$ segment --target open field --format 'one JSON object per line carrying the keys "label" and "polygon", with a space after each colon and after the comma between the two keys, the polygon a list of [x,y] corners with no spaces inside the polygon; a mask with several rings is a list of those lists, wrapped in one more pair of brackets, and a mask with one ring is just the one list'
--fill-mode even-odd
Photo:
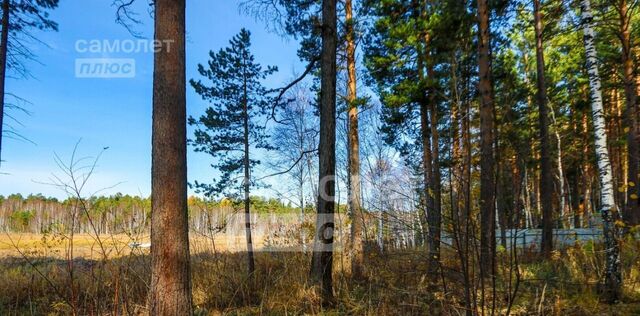
{"label": "open field", "polygon": [[[112,235],[102,235],[98,237],[90,234],[74,234],[73,239],[73,258],[100,259],[106,254],[108,258],[115,258],[128,255],[134,252],[144,253],[149,251],[148,246],[150,242],[149,234],[131,235],[122,234]],[[28,233],[1,233],[0,238],[0,258],[7,257],[19,257],[25,255],[32,255],[67,258],[70,248],[70,236],[52,234],[48,235]],[[214,251],[235,252],[241,252],[246,250],[245,236],[232,236],[220,235],[213,237],[192,234],[190,240],[191,251],[195,254]],[[256,250],[261,250],[265,245],[264,236],[256,235],[253,239]]]}
{"label": "open field", "polygon": [[[194,299],[197,315],[298,315],[302,314],[415,315],[458,315],[464,312],[462,301],[463,289],[454,253],[444,249],[442,279],[437,281],[443,290],[430,293],[425,250],[421,248],[410,250],[392,250],[382,253],[375,247],[368,248],[366,260],[366,281],[351,282],[346,258],[337,252],[334,262],[336,308],[323,311],[318,303],[320,298],[309,286],[308,271],[311,254],[299,252],[256,252],[256,276],[249,279],[246,274],[246,256],[244,252],[231,250],[225,246],[234,243],[217,237],[215,253],[210,238],[192,237],[192,276]],[[134,238],[124,235],[101,237],[110,258],[102,260],[96,239],[88,235],[74,235],[74,261],[65,258],[68,241],[35,234],[5,234],[0,243],[0,315],[80,314],[137,315],[146,313],[145,305],[150,275],[148,249],[131,250],[128,245]],[[551,261],[540,260],[535,254],[521,253],[519,269],[521,279],[510,311],[511,315],[638,315],[640,311],[640,269],[638,243],[626,245],[623,252],[625,286],[623,303],[612,305],[601,303],[596,292],[601,259],[598,248],[587,244],[568,248],[557,253]],[[507,257],[499,254],[497,293],[497,311],[503,315],[509,306],[504,298],[513,286],[505,283],[510,272]],[[19,251],[12,247],[19,245]]]}

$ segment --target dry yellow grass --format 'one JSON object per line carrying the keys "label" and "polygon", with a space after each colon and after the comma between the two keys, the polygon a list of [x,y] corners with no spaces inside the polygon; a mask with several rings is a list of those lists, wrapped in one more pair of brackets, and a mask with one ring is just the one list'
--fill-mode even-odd
{"label": "dry yellow grass", "polygon": [[[441,285],[434,293],[429,289],[425,249],[397,250],[381,253],[374,248],[368,249],[365,268],[367,279],[354,283],[348,276],[348,263],[341,254],[336,254],[334,264],[336,307],[330,310],[322,310],[317,295],[308,284],[309,252],[260,252],[256,254],[256,275],[250,279],[246,272],[246,255],[237,249],[229,251],[227,245],[244,244],[242,239],[220,237],[215,239],[217,252],[212,251],[212,240],[199,236],[192,236],[192,275],[194,302],[197,315],[299,315],[303,314],[348,315],[463,315],[462,286],[459,278],[455,256],[449,251],[443,251],[444,273],[442,277],[446,280],[446,292]],[[85,259],[74,257],[73,264],[74,274],[70,277],[69,262],[62,256],[48,256],[36,251],[17,258],[5,239],[18,240],[21,247],[39,250],[44,243],[39,235],[15,235],[4,235],[2,249],[7,254],[0,258],[0,315],[44,314],[67,315],[75,309],[78,314],[145,314],[146,294],[150,277],[149,258],[145,251],[125,254],[106,260],[88,257],[95,253],[96,242],[91,236],[77,235],[74,239],[79,254],[89,254]],[[586,247],[575,247],[561,252],[563,260],[541,261],[532,256],[521,258],[522,281],[512,309],[512,315],[531,315],[540,312],[545,315],[640,315],[638,286],[638,242],[624,247],[623,263],[626,271],[625,304],[607,305],[600,302],[593,286],[586,277],[597,275],[598,253]],[[124,236],[109,236],[112,252],[128,243],[132,238]],[[501,294],[498,299],[498,313],[504,313],[506,304]],[[505,289],[504,278],[501,274],[498,286],[499,292]],[[65,250],[63,241],[59,249]],[[546,294],[541,296],[543,287]]]}
{"label": "dry yellow grass", "polygon": [[[25,254],[39,254],[44,256],[61,257],[66,257],[70,247],[70,235],[49,235],[26,233],[0,233],[0,257],[19,257]],[[73,258],[97,259],[103,257],[102,246],[109,259],[130,254],[132,250],[144,252],[149,250],[145,248],[132,249],[132,243],[149,244],[149,234],[133,236],[124,234],[94,236],[90,234],[74,234],[73,239]],[[229,252],[241,252],[246,250],[246,242],[243,236],[237,236],[229,237],[225,235],[220,235],[213,238],[192,234],[190,240],[191,252],[196,254],[213,250]],[[257,251],[264,247],[264,236],[254,236],[254,243]]]}

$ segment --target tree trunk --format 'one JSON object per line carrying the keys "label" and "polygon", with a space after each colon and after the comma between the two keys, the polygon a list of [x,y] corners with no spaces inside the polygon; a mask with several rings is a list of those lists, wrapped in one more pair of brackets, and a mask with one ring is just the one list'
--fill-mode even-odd
{"label": "tree trunk", "polygon": [[481,153],[480,166],[480,258],[481,277],[487,277],[493,273],[495,250],[495,176],[494,141],[494,112],[493,85],[491,71],[490,38],[490,29],[488,0],[477,0],[478,12],[478,49],[479,79],[478,87],[480,96],[480,136],[481,140],[480,149]]}
{"label": "tree trunk", "polygon": [[351,273],[354,278],[361,278],[363,274],[364,254],[363,217],[361,205],[360,171],[358,113],[356,87],[355,33],[353,15],[352,0],[346,0],[345,4],[346,18],[346,45],[348,79],[347,88],[348,92],[347,97],[348,106],[349,126],[348,136],[349,138],[349,157],[348,161],[349,165],[349,205],[351,217],[351,245],[352,249],[351,266]]}
{"label": "tree trunk", "polygon": [[626,103],[626,108],[624,115],[627,146],[627,181],[628,185],[627,190],[627,203],[624,216],[626,223],[632,227],[640,223],[640,208],[638,202],[638,198],[640,194],[638,179],[638,162],[640,158],[638,139],[637,114],[637,94],[634,75],[634,68],[631,48],[630,27],[630,19],[626,0],[621,0],[619,4],[620,24],[620,38],[622,46],[622,59],[624,78],[624,87]]}
{"label": "tree trunk", "polygon": [[186,119],[185,40],[185,0],[155,0],[155,40],[170,44],[155,52],[154,60],[152,150],[152,198],[151,257],[150,314],[155,315],[192,315],[192,307],[187,205]]}
{"label": "tree trunk", "polygon": [[2,33],[0,37],[0,165],[2,161],[2,145],[4,126],[5,90],[5,86],[7,62],[8,38],[10,11],[10,0],[3,0],[2,5],[2,22],[1,20]]}
{"label": "tree trunk", "polygon": [[556,139],[557,157],[558,184],[558,189],[560,214],[560,218],[558,221],[558,226],[561,228],[565,227],[566,214],[565,210],[566,210],[567,201],[569,196],[565,187],[565,178],[563,165],[562,152],[562,142],[561,137],[559,131],[560,128],[556,119],[553,109],[550,108],[551,115],[554,128],[555,128],[554,133]]}
{"label": "tree trunk", "polygon": [[540,146],[541,158],[540,163],[541,167],[540,184],[540,193],[541,197],[543,225],[542,232],[541,250],[544,256],[550,258],[553,247],[553,206],[552,201],[553,189],[552,170],[549,140],[547,99],[545,78],[543,45],[542,38],[542,14],[540,10],[540,0],[534,0],[534,23],[536,43],[537,84],[537,99],[539,115]]}
{"label": "tree trunk", "polygon": [[430,180],[429,185],[429,192],[431,203],[431,207],[428,212],[429,234],[429,272],[436,280],[440,264],[440,248],[441,226],[441,193],[439,163],[439,154],[438,121],[435,88],[434,84],[436,81],[433,62],[430,50],[431,38],[429,33],[424,36],[425,44],[425,59],[428,83],[427,90],[427,94],[429,117],[430,122],[424,126],[429,126],[431,139],[423,145],[430,145],[430,156],[431,160],[430,165],[431,170],[429,176]]}
{"label": "tree trunk", "polygon": [[321,284],[322,305],[329,306],[333,304],[332,270],[333,254],[333,240],[335,197],[335,174],[336,160],[335,156],[336,128],[336,77],[337,29],[336,0],[322,0],[322,38],[321,71],[320,114],[319,165],[317,216],[314,246],[311,268],[311,279],[317,284]]}
{"label": "tree trunk", "polygon": [[245,232],[247,245],[247,253],[248,275],[253,275],[255,268],[252,239],[251,224],[250,201],[250,167],[249,144],[249,119],[248,106],[247,85],[246,78],[243,78],[243,107],[244,149],[244,155],[243,159],[244,169],[244,179],[243,183],[244,193]]}
{"label": "tree trunk", "polygon": [[614,202],[613,181],[607,146],[607,139],[602,101],[601,82],[598,70],[598,62],[594,39],[594,32],[592,28],[593,19],[589,0],[581,0],[581,21],[584,33],[584,40],[586,55],[586,65],[589,77],[594,131],[596,157],[600,182],[601,206],[605,247],[606,263],[602,293],[607,301],[612,303],[620,300],[622,280],[620,266],[620,259],[618,239],[614,222],[618,215],[617,207]]}

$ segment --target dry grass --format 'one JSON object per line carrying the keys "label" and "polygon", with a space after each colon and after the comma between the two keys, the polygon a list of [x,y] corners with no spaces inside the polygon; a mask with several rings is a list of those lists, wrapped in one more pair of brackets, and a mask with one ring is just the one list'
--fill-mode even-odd
{"label": "dry grass", "polygon": [[[442,281],[437,291],[430,291],[424,250],[398,250],[384,254],[369,248],[366,264],[366,281],[352,282],[347,275],[348,265],[344,257],[337,253],[334,260],[336,307],[329,310],[322,310],[314,289],[307,284],[310,254],[297,252],[260,252],[256,254],[256,275],[249,279],[246,274],[246,256],[243,252],[211,251],[211,241],[197,237],[192,262],[194,306],[198,315],[299,315],[303,314],[350,315],[463,315],[462,288],[451,253],[444,254],[446,292],[442,290]],[[5,256],[0,259],[0,315],[69,315],[75,310],[76,314],[131,315],[145,314],[149,259],[144,252],[134,251],[102,261],[92,257],[65,260],[61,257],[34,251],[25,256]],[[557,260],[545,262],[531,256],[522,258],[520,291],[512,309],[512,314],[519,315],[568,315],[640,315],[640,301],[638,243],[625,246],[623,261],[625,268],[625,303],[610,306],[599,302],[593,282],[597,280],[599,256],[598,250],[588,245],[575,247],[562,252]],[[40,244],[37,236],[22,236],[21,245],[37,248]],[[78,249],[95,247],[88,236],[76,236]],[[498,299],[498,311],[504,312],[504,300]],[[118,236],[115,244],[126,241],[126,237]],[[69,262],[73,265],[73,277],[69,273]]]}
{"label": "dry grass", "polygon": [[[70,244],[68,235],[20,233],[0,233],[0,258],[13,257],[20,257],[24,254],[31,254],[40,256],[63,257],[68,253]],[[115,258],[131,254],[131,243],[136,242],[144,244],[150,242],[149,235],[132,235],[120,234],[99,236],[99,240],[92,234],[75,234],[73,238],[73,257],[88,259],[99,259],[104,256],[100,244],[104,247],[108,258]],[[193,234],[190,239],[191,252],[195,254],[211,251],[214,247],[216,251],[239,252],[246,250],[246,242],[243,236],[230,237],[223,234],[212,239],[204,236]],[[264,236],[254,236],[255,247],[259,250],[264,247]],[[140,251],[146,251],[143,247]]]}

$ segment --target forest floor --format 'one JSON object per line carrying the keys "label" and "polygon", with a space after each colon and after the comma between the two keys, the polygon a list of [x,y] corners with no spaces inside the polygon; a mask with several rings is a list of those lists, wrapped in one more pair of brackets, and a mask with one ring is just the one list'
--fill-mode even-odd
{"label": "forest floor", "polygon": [[[366,259],[366,279],[355,282],[348,278],[348,259],[341,253],[335,254],[334,269],[335,308],[321,309],[315,290],[308,282],[309,253],[295,252],[256,252],[256,274],[252,277],[246,276],[246,253],[226,251],[219,245],[213,253],[211,242],[203,238],[194,243],[192,261],[193,299],[197,315],[289,315],[312,314],[335,315],[465,315],[464,288],[457,258],[451,250],[443,249],[443,270],[435,284],[427,276],[426,253],[424,249],[380,251],[375,247],[368,248]],[[64,259],[65,241],[59,241],[63,246],[57,252],[40,250],[42,235],[12,235],[9,243],[31,251],[12,251],[4,237],[0,249],[4,252],[0,259],[0,315],[42,315],[90,314],[133,315],[144,314],[150,272],[148,250],[131,251],[101,259],[91,236],[78,235],[73,238],[77,253],[73,260]],[[609,305],[600,301],[597,292],[597,282],[602,272],[602,253],[598,245],[588,244],[579,245],[555,252],[551,260],[542,260],[534,253],[520,253],[517,268],[504,251],[499,256],[496,283],[495,314],[533,315],[640,315],[640,243],[633,241],[624,244],[622,260],[625,283],[622,303]],[[477,278],[472,277],[475,311],[482,310],[482,285]],[[488,315],[493,305],[490,281],[485,281],[485,311]],[[129,240],[123,236],[112,237],[114,255]],[[516,287],[514,300],[508,300]]]}

